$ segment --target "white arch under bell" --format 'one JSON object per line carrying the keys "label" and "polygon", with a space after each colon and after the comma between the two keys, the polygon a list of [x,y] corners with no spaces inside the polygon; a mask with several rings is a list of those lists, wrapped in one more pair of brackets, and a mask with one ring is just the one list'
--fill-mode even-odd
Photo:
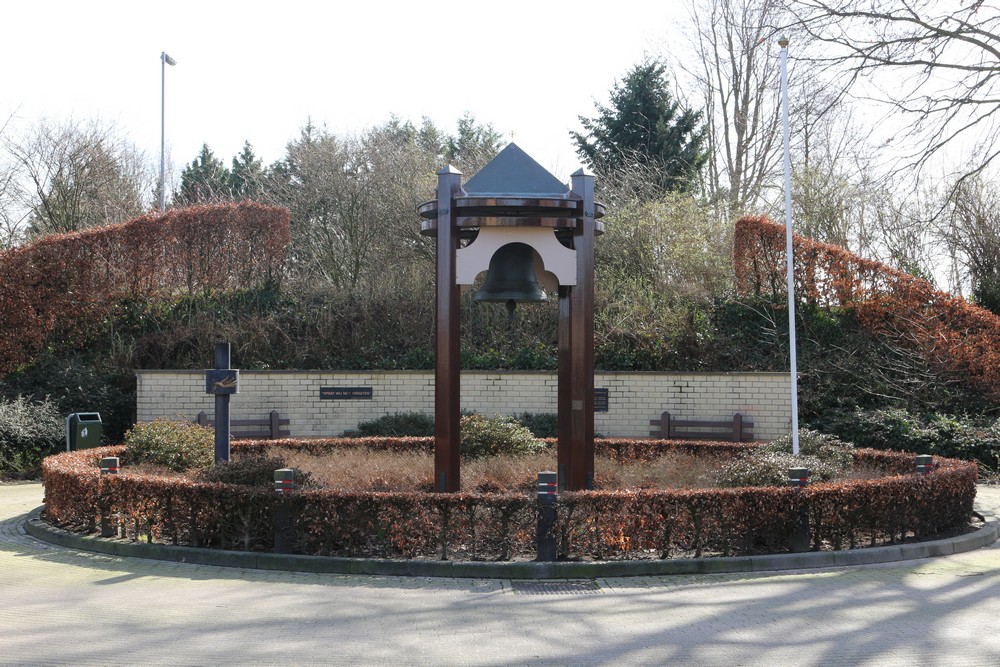
{"label": "white arch under bell", "polygon": [[560,286],[576,285],[576,252],[562,245],[555,236],[554,230],[549,227],[501,226],[481,227],[478,235],[473,243],[457,251],[456,260],[456,285],[472,285],[479,274],[488,270],[490,261],[497,250],[510,243],[521,242],[533,248],[541,260],[543,271],[536,271],[539,280],[547,291],[554,291]]}

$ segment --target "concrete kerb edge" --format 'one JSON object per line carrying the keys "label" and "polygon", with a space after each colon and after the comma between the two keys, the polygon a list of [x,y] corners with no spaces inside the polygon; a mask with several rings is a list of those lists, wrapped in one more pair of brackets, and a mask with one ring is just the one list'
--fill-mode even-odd
{"label": "concrete kerb edge", "polygon": [[393,560],[274,554],[262,552],[246,552],[111,540],[73,533],[51,526],[40,520],[40,507],[30,513],[25,523],[26,532],[37,539],[72,549],[119,556],[238,568],[317,573],[497,579],[585,579],[615,577],[735,573],[799,570],[866,565],[921,559],[970,551],[992,544],[1000,538],[1000,520],[989,516],[984,525],[974,532],[938,540],[851,550],[694,559],[572,562],[496,562]]}

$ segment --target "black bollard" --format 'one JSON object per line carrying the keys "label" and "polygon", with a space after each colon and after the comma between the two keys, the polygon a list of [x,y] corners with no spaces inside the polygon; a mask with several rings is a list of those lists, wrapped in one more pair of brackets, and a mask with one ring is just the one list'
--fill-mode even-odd
{"label": "black bollard", "polygon": [[[112,527],[110,517],[110,509],[106,504],[102,503],[100,510],[100,533],[101,537],[113,537],[116,533],[115,529]],[[117,474],[119,470],[119,457],[105,457],[100,460],[100,467],[101,475]]]}
{"label": "black bollard", "polygon": [[556,513],[557,483],[557,473],[549,471],[538,472],[538,491],[539,517],[536,536],[537,546],[537,561],[548,562],[557,560],[557,542],[554,530]]}
{"label": "black bollard", "polygon": [[[794,553],[799,553],[808,551],[810,547],[809,538],[809,518],[806,510],[801,510],[799,514],[793,518],[793,524],[789,539],[789,550]],[[799,490],[808,486],[809,476],[809,470],[805,468],[793,468],[788,470],[787,483]]]}
{"label": "black bollard", "polygon": [[[292,534],[290,510],[286,502],[279,501],[274,510],[274,552],[282,554],[293,553],[294,547],[294,538]],[[292,492],[296,489],[294,469],[287,468],[274,470],[274,488],[279,497]]]}

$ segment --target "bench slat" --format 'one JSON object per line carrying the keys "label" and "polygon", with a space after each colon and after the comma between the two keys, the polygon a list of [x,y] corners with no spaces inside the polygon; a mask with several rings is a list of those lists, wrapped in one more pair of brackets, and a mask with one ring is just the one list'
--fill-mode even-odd
{"label": "bench slat", "polygon": [[[733,425],[732,419],[728,421],[712,420],[681,420],[671,418],[671,425],[678,427],[689,427],[712,428],[727,430],[731,430]],[[752,421],[744,420],[743,422],[744,430],[748,425],[752,427]]]}
{"label": "bench slat", "polygon": [[[231,431],[230,436],[235,439],[270,439],[272,433],[269,431]],[[283,430],[279,432],[279,437],[287,437],[291,434],[287,430]]]}
{"label": "bench slat", "polygon": [[[276,409],[263,419],[242,419],[230,420],[230,438],[235,439],[263,439],[284,438],[290,436],[290,430],[280,428],[290,424],[290,418],[280,418],[280,413]],[[215,427],[215,420],[209,420],[206,412],[202,411],[198,415],[194,422],[204,426]]]}
{"label": "bench slat", "polygon": [[[241,420],[230,420],[230,426],[270,426],[272,422],[268,419],[243,419]],[[282,425],[287,425],[291,422],[287,418],[278,420],[278,423]],[[214,421],[210,420],[209,423],[214,426]]]}
{"label": "bench slat", "polygon": [[670,416],[669,412],[664,411],[660,419],[650,420],[649,425],[659,429],[650,431],[650,437],[656,438],[717,439],[724,438],[730,441],[738,442],[753,440],[753,420],[745,417],[740,413],[735,414],[731,419],[715,420],[697,419],[676,419]]}
{"label": "bench slat", "polygon": [[[271,423],[270,420],[254,420],[247,419],[243,420],[230,420],[230,427],[270,427]],[[286,426],[290,423],[290,419],[282,419],[278,421],[281,426]],[[208,420],[206,425],[214,427],[216,421],[212,420]]]}

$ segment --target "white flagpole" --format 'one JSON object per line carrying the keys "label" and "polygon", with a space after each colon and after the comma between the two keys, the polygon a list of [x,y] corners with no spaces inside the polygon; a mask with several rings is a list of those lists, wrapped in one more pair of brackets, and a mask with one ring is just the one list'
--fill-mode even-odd
{"label": "white flagpole", "polygon": [[794,257],[792,234],[791,173],[790,151],[788,86],[787,75],[787,49],[789,41],[787,36],[781,36],[778,41],[781,48],[780,62],[783,116],[784,168],[785,210],[787,277],[790,359],[790,381],[793,454],[797,456],[799,452],[798,401],[796,343],[795,322]]}

